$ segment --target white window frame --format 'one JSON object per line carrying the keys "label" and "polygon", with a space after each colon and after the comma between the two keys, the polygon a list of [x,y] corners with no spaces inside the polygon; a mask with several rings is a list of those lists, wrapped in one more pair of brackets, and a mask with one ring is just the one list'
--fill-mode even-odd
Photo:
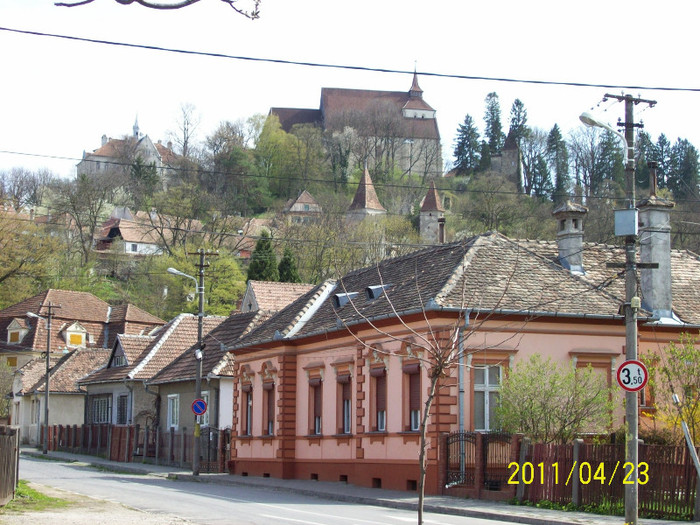
{"label": "white window frame", "polygon": [[[484,376],[484,383],[477,383],[475,377],[473,388],[474,393],[476,397],[476,392],[483,392],[484,396],[484,410],[483,419],[485,428],[477,428],[476,421],[476,412],[474,415],[474,427],[475,431],[485,431],[494,430],[491,428],[490,413],[490,393],[499,393],[501,389],[501,383],[503,375],[503,368],[499,365],[487,365],[482,367],[478,367],[478,370],[483,370]],[[499,371],[498,376],[499,380],[498,384],[491,384],[489,377],[489,368],[497,368]]]}
{"label": "white window frame", "polygon": [[167,427],[168,429],[172,428],[177,430],[179,426],[179,406],[180,394],[169,394],[167,398]]}

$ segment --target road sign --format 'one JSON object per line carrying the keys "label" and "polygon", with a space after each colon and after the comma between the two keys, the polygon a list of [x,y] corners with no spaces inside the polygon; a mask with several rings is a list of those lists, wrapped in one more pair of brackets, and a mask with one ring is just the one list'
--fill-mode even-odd
{"label": "road sign", "polygon": [[203,399],[195,399],[192,404],[192,410],[195,415],[200,416],[204,414],[206,412],[207,408],[207,404],[205,400]]}
{"label": "road sign", "polygon": [[635,360],[627,360],[618,367],[617,374],[617,381],[621,388],[630,392],[636,392],[644,388],[648,381],[649,376],[647,368],[641,361]]}

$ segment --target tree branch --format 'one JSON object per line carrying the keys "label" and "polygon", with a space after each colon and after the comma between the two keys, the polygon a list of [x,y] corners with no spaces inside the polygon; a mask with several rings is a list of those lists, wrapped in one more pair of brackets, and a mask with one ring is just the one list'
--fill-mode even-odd
{"label": "tree branch", "polygon": [[[201,0],[179,0],[178,2],[166,4],[147,0],[114,0],[121,5],[127,5],[135,3],[147,8],[159,10],[174,10],[184,8],[199,2]],[[228,5],[236,12],[252,20],[259,19],[259,7],[261,0],[254,0],[253,5],[253,10],[246,11],[235,6],[236,0],[220,0]],[[55,2],[54,5],[61,7],[73,7],[82,6],[94,2],[94,0],[79,0],[72,2]]]}

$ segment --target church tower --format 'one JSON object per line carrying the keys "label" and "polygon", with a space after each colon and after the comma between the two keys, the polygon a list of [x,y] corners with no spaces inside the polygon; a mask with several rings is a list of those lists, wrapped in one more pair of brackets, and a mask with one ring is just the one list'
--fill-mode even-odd
{"label": "church tower", "polygon": [[366,217],[386,214],[386,210],[379,201],[368,170],[365,164],[365,169],[353,200],[347,212],[347,220],[352,223],[356,223],[361,222]]}
{"label": "church tower", "polygon": [[421,206],[419,220],[421,241],[428,243],[445,243],[445,238],[444,228],[445,224],[445,211],[440,201],[434,181],[431,181],[429,190],[425,197]]}

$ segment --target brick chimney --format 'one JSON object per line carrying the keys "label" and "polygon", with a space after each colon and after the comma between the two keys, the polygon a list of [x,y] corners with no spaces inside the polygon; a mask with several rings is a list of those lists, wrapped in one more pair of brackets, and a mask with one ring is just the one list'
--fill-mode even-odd
{"label": "brick chimney", "polygon": [[557,208],[552,213],[558,223],[557,240],[559,259],[560,264],[572,273],[581,274],[585,273],[583,266],[583,220],[588,211],[587,207],[567,200]]}
{"label": "brick chimney", "polygon": [[642,298],[642,307],[650,311],[663,322],[679,322],[672,312],[671,267],[671,238],[670,211],[675,206],[674,202],[657,196],[655,190],[656,168],[655,163],[650,163],[652,183],[650,196],[638,203],[639,216],[640,263],[657,263],[659,268],[640,268],[640,281]]}

